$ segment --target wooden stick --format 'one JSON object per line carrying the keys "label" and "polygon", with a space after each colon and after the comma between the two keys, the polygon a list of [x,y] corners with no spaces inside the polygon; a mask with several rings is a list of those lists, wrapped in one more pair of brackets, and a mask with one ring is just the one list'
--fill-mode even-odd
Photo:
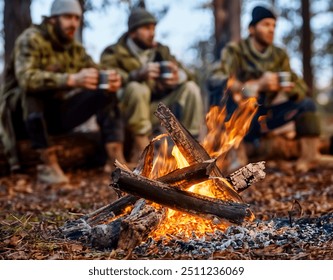
{"label": "wooden stick", "polygon": [[243,191],[249,187],[253,184],[259,181],[264,179],[266,174],[264,171],[265,167],[265,163],[266,162],[262,161],[260,162],[247,164],[247,165],[234,172],[225,178],[233,185],[233,186],[235,190],[239,193]]}
{"label": "wooden stick", "polygon": [[145,241],[151,232],[153,232],[158,226],[164,217],[165,209],[163,208],[158,209],[152,206],[146,204],[146,202],[144,199],[140,199],[136,204],[131,213],[126,218],[122,220],[117,249],[125,250],[130,253],[133,249],[143,241]]}
{"label": "wooden stick", "polygon": [[169,186],[176,187],[180,189],[185,190],[191,186],[202,182],[208,179],[212,169],[215,164],[215,160],[210,160],[201,163],[197,163],[193,165],[183,168],[175,170],[163,176],[156,179],[158,181],[168,184]]}
{"label": "wooden stick", "polygon": [[166,184],[156,181],[134,174],[123,169],[117,168],[112,174],[115,188],[118,188],[133,195],[142,197],[155,202],[164,206],[208,219],[212,219],[215,221],[220,219],[224,219],[237,224],[241,224],[246,219],[252,219],[253,215],[248,206],[249,205],[224,201],[188,192],[171,187]]}

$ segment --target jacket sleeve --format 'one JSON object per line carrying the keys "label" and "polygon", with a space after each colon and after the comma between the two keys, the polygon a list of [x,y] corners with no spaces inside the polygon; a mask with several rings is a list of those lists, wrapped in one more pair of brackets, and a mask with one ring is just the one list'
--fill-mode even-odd
{"label": "jacket sleeve", "polygon": [[27,92],[33,92],[48,89],[65,88],[68,76],[66,73],[55,73],[47,71],[40,69],[40,55],[41,51],[40,40],[32,35],[33,36],[29,36],[19,37],[15,44],[14,53],[15,74],[21,89]]}
{"label": "jacket sleeve", "polygon": [[233,44],[228,44],[223,50],[221,56],[221,63],[220,74],[223,79],[228,78],[232,76],[237,76],[237,74],[240,68],[241,68],[240,63],[240,58],[237,49]]}
{"label": "jacket sleeve", "polygon": [[125,84],[128,82],[129,78],[129,73],[126,71],[124,69],[120,64],[116,53],[113,48],[113,46],[108,46],[102,53],[100,59],[100,67],[103,69],[114,69],[121,75],[123,83]]}

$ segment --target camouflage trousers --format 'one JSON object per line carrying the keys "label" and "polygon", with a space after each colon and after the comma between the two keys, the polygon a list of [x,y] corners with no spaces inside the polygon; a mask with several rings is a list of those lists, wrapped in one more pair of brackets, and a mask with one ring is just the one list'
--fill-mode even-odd
{"label": "camouflage trousers", "polygon": [[199,87],[193,82],[189,81],[181,85],[160,99],[156,98],[152,102],[152,91],[145,83],[131,82],[125,87],[121,100],[121,107],[128,129],[135,135],[148,135],[159,122],[157,118],[153,114],[157,108],[159,102],[164,103],[175,115],[180,122],[188,129],[191,134],[196,136],[199,135],[200,128],[203,120],[203,103]]}

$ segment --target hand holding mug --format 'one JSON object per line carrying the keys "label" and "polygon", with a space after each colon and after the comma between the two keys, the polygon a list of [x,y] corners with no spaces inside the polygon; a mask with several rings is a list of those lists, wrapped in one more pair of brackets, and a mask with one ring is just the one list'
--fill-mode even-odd
{"label": "hand holding mug", "polygon": [[294,87],[294,83],[292,81],[291,72],[284,71],[282,72],[278,72],[278,75],[280,88],[282,88],[285,92],[289,92]]}
{"label": "hand holding mug", "polygon": [[121,86],[121,76],[114,70],[103,70],[99,71],[99,81],[98,88],[101,89],[111,92],[116,92]]}
{"label": "hand holding mug", "polygon": [[168,87],[173,87],[177,85],[178,85],[179,81],[178,68],[177,64],[171,61],[162,61],[158,64],[160,64],[160,77],[159,77],[162,83]]}

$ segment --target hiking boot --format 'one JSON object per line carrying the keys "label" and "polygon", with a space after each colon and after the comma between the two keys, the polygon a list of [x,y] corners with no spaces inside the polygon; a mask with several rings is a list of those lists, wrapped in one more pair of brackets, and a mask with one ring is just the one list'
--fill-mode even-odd
{"label": "hiking boot", "polygon": [[109,173],[114,172],[115,168],[114,164],[116,160],[123,164],[125,164],[128,168],[132,170],[136,167],[136,163],[128,162],[126,160],[124,156],[123,149],[123,143],[121,142],[110,142],[105,145],[105,147],[108,157],[107,161],[104,167],[104,171],[105,173]]}
{"label": "hiking boot", "polygon": [[149,138],[147,135],[135,135],[134,138],[134,145],[132,151],[131,159],[130,161],[134,163],[137,163],[139,160],[141,155],[144,150],[149,144],[150,143]]}
{"label": "hiking boot", "polygon": [[40,149],[38,152],[40,153],[40,157],[43,163],[37,166],[37,180],[41,182],[51,184],[68,183],[69,181],[67,177],[62,170],[58,162],[58,159],[56,153],[57,148],[55,147],[48,147],[50,148]]}
{"label": "hiking boot", "polygon": [[319,138],[317,137],[304,137],[300,139],[300,146],[301,154],[299,158],[296,163],[296,170],[300,172],[306,172],[317,167],[333,167],[333,156],[329,155],[324,155],[320,154],[319,149]]}
{"label": "hiking boot", "polygon": [[104,172],[107,173],[111,173],[115,168],[114,164],[116,160],[123,164],[126,164],[127,166],[127,163],[124,156],[123,149],[123,143],[121,142],[108,142],[110,143],[106,143],[105,148],[108,158],[106,163],[104,167]]}
{"label": "hiking boot", "polygon": [[46,165],[42,164],[37,166],[37,180],[42,183],[51,184],[57,184],[68,183],[69,181],[68,177],[65,175],[61,169],[56,167],[57,166],[50,165]]}

